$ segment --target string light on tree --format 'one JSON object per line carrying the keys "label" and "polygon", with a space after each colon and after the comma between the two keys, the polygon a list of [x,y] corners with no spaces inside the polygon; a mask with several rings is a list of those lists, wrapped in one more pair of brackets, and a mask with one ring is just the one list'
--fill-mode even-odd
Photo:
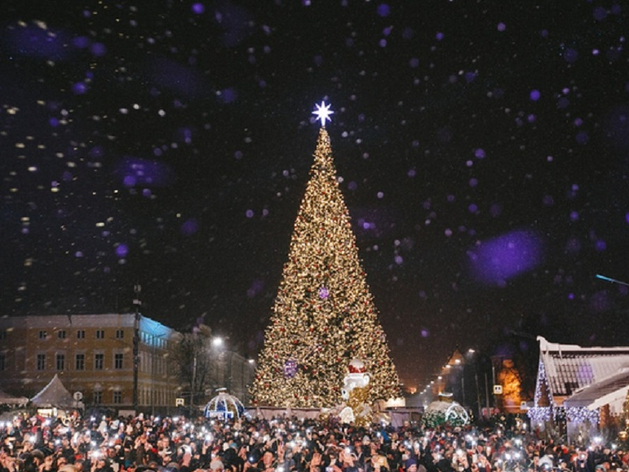
{"label": "string light on tree", "polygon": [[371,376],[368,402],[399,397],[399,380],[389,353],[385,334],[378,320],[377,312],[361,265],[348,211],[338,184],[329,137],[324,125],[332,113],[330,106],[322,102],[314,113],[321,124],[308,184],[295,222],[287,261],[284,266],[282,277],[251,390],[252,397],[258,404],[282,407],[334,407],[342,402],[341,390],[351,359],[361,358]]}

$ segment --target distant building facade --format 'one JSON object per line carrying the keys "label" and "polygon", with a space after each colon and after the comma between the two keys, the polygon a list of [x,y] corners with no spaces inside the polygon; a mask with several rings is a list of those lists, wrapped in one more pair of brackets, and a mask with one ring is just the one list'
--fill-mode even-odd
{"label": "distant building facade", "polygon": [[[176,411],[177,400],[182,398],[184,407],[190,404],[190,386],[180,383],[180,367],[175,360],[177,347],[183,336],[177,331],[142,315],[138,315],[137,391],[134,380],[134,334],[136,326],[136,313],[121,314],[93,314],[24,316],[0,318],[0,390],[31,398],[47,385],[56,373],[69,393],[82,392],[82,402],[86,408],[100,408],[118,411],[134,409],[136,402],[139,411],[162,414]],[[214,396],[214,388],[225,387],[245,404],[249,402],[248,386],[253,381],[254,367],[251,361],[236,352],[218,349],[205,352],[210,359],[206,394],[207,400]],[[197,405],[201,409],[204,404]]]}
{"label": "distant building facade", "polygon": [[134,380],[134,336],[136,325],[136,314],[88,314],[9,317],[0,318],[0,389],[26,396],[30,398],[38,392],[57,374],[70,393],[81,392],[86,408],[99,407],[117,410],[133,409],[135,393],[138,409],[142,411],[161,411],[174,406],[177,395],[177,371],[170,359],[181,335],[177,331],[138,314],[137,391]]}
{"label": "distant building facade", "polygon": [[[214,363],[214,368],[210,375],[216,379],[213,386],[217,388],[226,388],[229,393],[237,398],[245,405],[249,405],[251,399],[248,390],[249,386],[253,381],[255,371],[255,367],[252,359],[247,359],[239,353],[231,351],[221,352],[218,356],[218,362]],[[208,401],[215,395],[214,391],[213,393],[207,392]]]}

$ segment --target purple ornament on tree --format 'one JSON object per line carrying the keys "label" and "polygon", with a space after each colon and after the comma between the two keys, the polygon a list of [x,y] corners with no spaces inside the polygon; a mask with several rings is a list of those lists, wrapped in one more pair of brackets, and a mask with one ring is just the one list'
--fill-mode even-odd
{"label": "purple ornament on tree", "polygon": [[284,369],[284,376],[287,378],[292,378],[296,375],[298,367],[298,365],[295,359],[290,358],[285,362]]}
{"label": "purple ornament on tree", "polygon": [[320,298],[323,299],[327,299],[329,295],[329,292],[327,288],[325,287],[321,287],[318,293]]}

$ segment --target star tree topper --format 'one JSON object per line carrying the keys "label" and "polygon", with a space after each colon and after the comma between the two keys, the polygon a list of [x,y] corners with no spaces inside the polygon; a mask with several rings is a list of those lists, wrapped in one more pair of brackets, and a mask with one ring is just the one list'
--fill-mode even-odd
{"label": "star tree topper", "polygon": [[311,113],[317,115],[317,120],[321,120],[321,126],[324,127],[326,120],[331,121],[330,115],[335,113],[329,109],[331,105],[326,105],[324,100],[319,104],[314,105],[318,108]]}

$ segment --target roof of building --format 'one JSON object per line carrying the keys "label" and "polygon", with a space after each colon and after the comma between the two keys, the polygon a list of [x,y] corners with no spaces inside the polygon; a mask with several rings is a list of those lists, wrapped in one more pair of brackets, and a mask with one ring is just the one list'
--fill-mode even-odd
{"label": "roof of building", "polygon": [[607,404],[625,399],[629,390],[629,368],[623,368],[618,372],[606,378],[580,389],[563,402],[565,407],[586,407],[591,410],[593,410]]}
{"label": "roof of building", "polygon": [[447,361],[442,368],[441,373],[443,375],[447,375],[452,367],[456,367],[461,366],[465,364],[465,358],[463,354],[462,354],[457,346],[454,350],[449,356]]}
{"label": "roof of building", "polygon": [[[625,367],[629,367],[629,347],[583,347],[578,345],[551,343],[539,335],[538,339],[540,347],[540,375],[544,375],[549,391],[549,395],[555,400],[559,397],[568,397],[578,390],[607,378],[617,373]],[[538,389],[541,382],[538,381]]]}

